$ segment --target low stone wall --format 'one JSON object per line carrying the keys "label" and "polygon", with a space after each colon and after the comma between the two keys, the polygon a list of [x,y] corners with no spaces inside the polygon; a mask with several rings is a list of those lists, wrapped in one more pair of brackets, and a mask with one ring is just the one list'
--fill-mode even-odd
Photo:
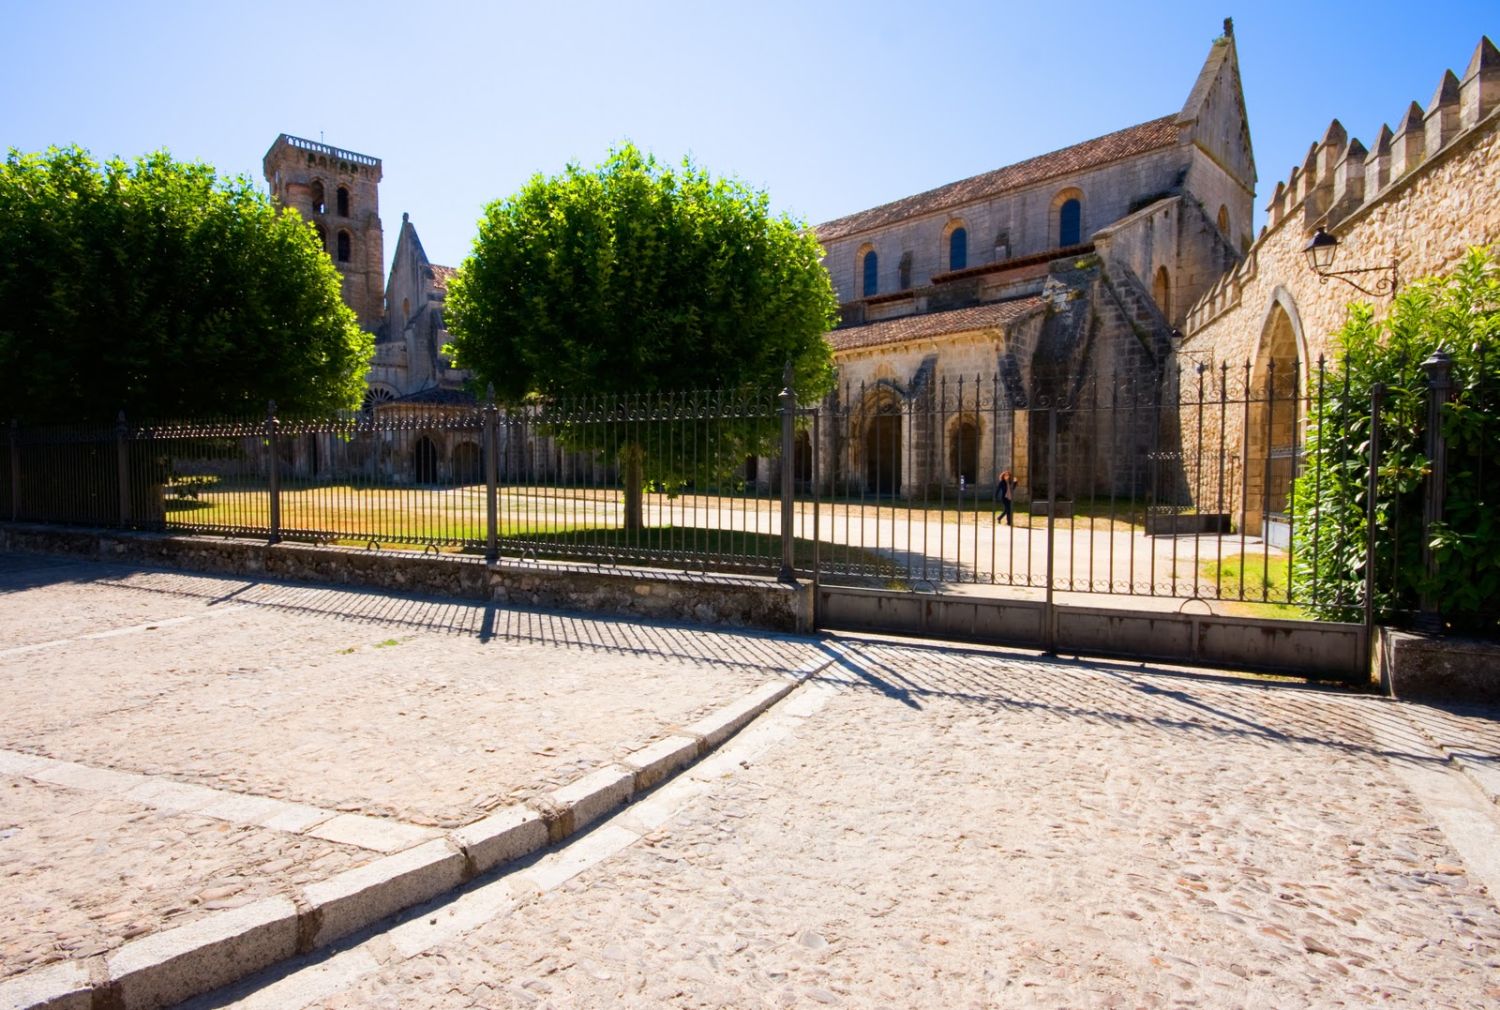
{"label": "low stone wall", "polygon": [[766,578],[686,573],[636,568],[599,568],[583,565],[501,562],[491,565],[478,558],[427,555],[403,551],[365,551],[284,543],[273,545],[248,540],[0,523],[0,550],[79,555],[95,559],[187,570],[355,586],[421,594],[485,600],[528,607],[584,611],[692,623],[803,633],[812,631],[812,594],[810,584],[788,585]]}
{"label": "low stone wall", "polygon": [[1404,700],[1432,702],[1500,703],[1500,642],[1456,637],[1433,637],[1381,627],[1377,637],[1375,663],[1383,690],[1390,696]]}

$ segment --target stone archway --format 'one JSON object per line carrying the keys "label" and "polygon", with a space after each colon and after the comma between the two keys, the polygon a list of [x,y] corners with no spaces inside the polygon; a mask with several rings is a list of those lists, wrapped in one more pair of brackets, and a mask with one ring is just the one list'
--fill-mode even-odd
{"label": "stone archway", "polygon": [[972,415],[956,419],[950,427],[948,435],[948,474],[951,482],[972,487],[977,484],[979,456],[979,425]]}
{"label": "stone archway", "polygon": [[452,454],[454,484],[476,484],[483,481],[482,454],[478,443],[470,441],[461,441],[454,446]]}
{"label": "stone archway", "polygon": [[413,472],[415,484],[432,484],[437,482],[439,453],[433,441],[425,435],[418,438],[413,449]]}
{"label": "stone archway", "polygon": [[1244,437],[1244,478],[1245,482],[1244,527],[1250,533],[1263,536],[1277,546],[1289,545],[1292,483],[1301,468],[1301,395],[1305,380],[1301,367],[1300,326],[1294,302],[1288,293],[1279,290],[1266,316],[1251,373],[1247,427]]}
{"label": "stone archway", "polygon": [[893,410],[883,411],[868,419],[864,433],[864,453],[866,472],[866,490],[876,494],[899,494],[901,487],[902,450],[901,441],[901,415]]}

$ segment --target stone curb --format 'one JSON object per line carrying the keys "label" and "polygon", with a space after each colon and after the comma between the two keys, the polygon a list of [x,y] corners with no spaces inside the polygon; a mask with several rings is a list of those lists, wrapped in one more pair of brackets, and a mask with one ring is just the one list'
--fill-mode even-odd
{"label": "stone curb", "polygon": [[155,1010],[220,987],[300,953],[317,949],[404,909],[451,891],[475,876],[560,841],[703,757],[798,687],[800,683],[833,660],[805,665],[792,679],[771,682],[677,732],[526,805],[507,807],[464,827],[307,886],[295,899],[281,895],[212,914],[194,922],[127,942],[104,959],[105,971],[91,973],[87,964],[75,961],[56,963],[0,982],[0,1010]]}

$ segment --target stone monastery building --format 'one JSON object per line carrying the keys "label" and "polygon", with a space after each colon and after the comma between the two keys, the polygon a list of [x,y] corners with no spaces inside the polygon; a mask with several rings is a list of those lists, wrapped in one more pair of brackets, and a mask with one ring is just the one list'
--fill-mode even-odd
{"label": "stone monastery building", "polygon": [[[1367,148],[1336,121],[1271,198],[1269,224],[1257,238],[1251,233],[1256,174],[1232,24],[1227,20],[1178,110],[1091,140],[824,223],[815,228],[841,308],[841,324],[829,335],[840,377],[830,402],[851,420],[823,430],[824,478],[867,492],[913,495],[960,483],[993,487],[997,469],[1009,468],[1032,494],[1047,493],[1036,407],[1111,398],[1158,403],[1177,395],[1179,369],[1251,363],[1247,386],[1262,389],[1273,375],[1303,374],[1329,346],[1353,292],[1310,271],[1302,251],[1319,228],[1334,236],[1353,262],[1390,264],[1395,278],[1408,279],[1450,268],[1468,247],[1500,240],[1500,54],[1483,39],[1461,78],[1448,71],[1427,107],[1414,103]],[[377,341],[369,378],[369,401],[416,408],[470,402],[462,374],[444,358],[443,305],[452,268],[432,264],[405,214],[388,278],[383,282],[378,159],[283,134],[264,157],[272,197],[311,218],[344,277],[344,296]],[[1123,461],[1163,452],[1162,435],[1223,442],[1223,467],[1249,515],[1277,513],[1294,469],[1303,417],[1295,411],[1210,433],[1164,428],[1156,418],[1134,430],[1106,411],[1080,411],[1061,418],[1058,482],[1085,472],[1096,486],[1060,488],[1060,493],[1139,493],[1144,467]],[[426,470],[441,474],[474,468],[472,447],[441,446]],[[1237,502],[1194,503],[1238,513]]]}

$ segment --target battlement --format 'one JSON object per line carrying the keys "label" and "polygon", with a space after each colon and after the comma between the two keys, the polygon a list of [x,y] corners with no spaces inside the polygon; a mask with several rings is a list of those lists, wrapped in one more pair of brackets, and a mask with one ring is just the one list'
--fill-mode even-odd
{"label": "battlement", "polygon": [[285,134],[281,134],[279,139],[290,146],[316,153],[340,160],[367,166],[376,166],[380,165],[380,159],[370,156],[337,148],[332,146]]}
{"label": "battlement", "polygon": [[1462,78],[1446,69],[1426,108],[1414,101],[1403,111],[1395,129],[1383,123],[1371,148],[1349,136],[1339,120],[1333,119],[1321,140],[1312,144],[1301,166],[1294,167],[1286,179],[1277,183],[1268,205],[1268,222],[1237,269],[1219,279],[1187,313],[1187,333],[1196,332],[1238,304],[1243,286],[1256,275],[1258,253],[1267,236],[1295,219],[1307,232],[1318,226],[1331,231],[1341,222],[1384,200],[1424,165],[1430,164],[1486,123],[1500,107],[1500,52],[1488,36],[1481,38]]}

